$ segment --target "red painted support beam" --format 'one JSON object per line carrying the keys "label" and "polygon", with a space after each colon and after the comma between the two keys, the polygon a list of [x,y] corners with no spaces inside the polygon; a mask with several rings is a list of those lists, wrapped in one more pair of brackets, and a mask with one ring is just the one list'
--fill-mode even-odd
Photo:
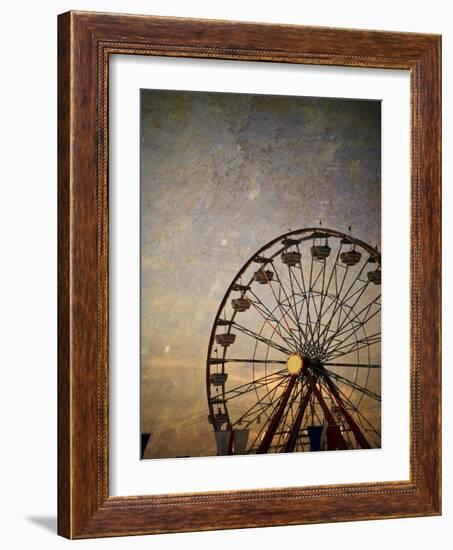
{"label": "red painted support beam", "polygon": [[[315,395],[323,410],[324,415],[329,425],[336,425],[336,423],[332,413],[328,407],[323,397],[321,392],[316,385],[316,383],[311,375],[308,375],[307,378]],[[340,442],[340,446],[342,450],[349,449],[343,437],[341,435]]]}
{"label": "red painted support beam", "polygon": [[282,452],[286,453],[293,452],[296,446],[302,423],[303,418],[312,393],[312,388],[310,387],[301,402],[299,410],[295,419],[289,436],[286,442]]}
{"label": "red painted support beam", "polygon": [[257,454],[264,454],[268,452],[275,433],[283,415],[288,401],[292,391],[297,379],[297,376],[291,376],[290,380],[280,400],[277,410],[272,418],[270,422],[269,427],[264,436],[257,451]]}
{"label": "red painted support beam", "polygon": [[359,447],[363,449],[370,449],[371,447],[369,443],[361,431],[358,425],[349,413],[346,408],[342,400],[337,388],[328,375],[324,373],[324,378],[330,390],[336,401],[338,406],[346,420],[351,430],[354,434],[356,440]]}

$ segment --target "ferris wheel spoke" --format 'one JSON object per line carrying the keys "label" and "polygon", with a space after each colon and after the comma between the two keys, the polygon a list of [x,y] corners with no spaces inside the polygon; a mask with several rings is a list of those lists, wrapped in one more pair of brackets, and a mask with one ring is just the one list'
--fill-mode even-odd
{"label": "ferris wheel spoke", "polygon": [[[316,337],[316,322],[319,318],[319,314],[314,295],[314,287],[321,273],[325,271],[326,260],[321,260],[320,262],[322,266],[314,282],[313,278],[314,258],[312,254],[311,258],[311,262],[309,284],[308,294],[307,301],[307,313],[309,325],[310,334],[309,343],[310,347],[314,345],[314,341]],[[310,304],[314,311],[315,318],[315,322],[314,324],[311,317],[310,308]]]}
{"label": "ferris wheel spoke", "polygon": [[[305,294],[306,292],[305,283],[303,275],[303,271],[301,263],[301,261],[299,261],[297,265],[292,266],[292,267],[294,271],[293,272],[290,266],[287,266],[291,276],[291,279],[294,279],[294,284],[295,282],[301,294]],[[302,275],[301,274],[301,278],[302,286],[294,272],[295,271],[300,271]],[[301,253],[299,247],[300,246],[297,246],[297,250],[300,255]]]}
{"label": "ferris wheel spoke", "polygon": [[[380,299],[380,295],[371,301],[352,317],[349,316],[349,314],[345,314],[345,319],[342,325],[331,337],[323,341],[323,347],[326,352],[328,351],[331,344],[334,340],[340,340],[339,345],[346,341],[347,339],[355,334],[377,315],[380,313],[381,309],[379,301]],[[370,312],[375,305],[378,308],[372,313]],[[361,316],[365,311],[363,319]],[[343,336],[342,340],[338,337]],[[347,333],[351,332],[351,334]]]}
{"label": "ferris wheel spoke", "polygon": [[[369,281],[361,281],[361,277],[367,265],[367,261],[363,261],[362,267],[361,268],[358,272],[349,286],[347,290],[342,297],[341,301],[344,303],[345,302],[350,299],[352,298],[350,297],[356,293],[351,294],[356,284],[356,283],[360,281],[363,282],[365,287],[369,285]],[[345,267],[347,272],[349,268]]]}
{"label": "ferris wheel spoke", "polygon": [[[274,272],[278,282],[281,290],[285,296],[285,299],[292,314],[290,317],[298,331],[299,335],[299,344],[303,343],[302,342],[302,337],[301,330],[297,313],[297,309],[293,309],[293,305],[290,299],[285,287],[282,282],[282,280],[278,272],[276,265],[274,265]],[[276,300],[280,304],[281,300],[276,297],[273,287],[270,281],[270,286]],[[292,296],[293,294],[294,305],[295,307],[295,297],[293,291]]]}
{"label": "ferris wheel spoke", "polygon": [[323,317],[327,316],[328,312],[331,315],[325,319],[323,329],[319,331],[318,341],[321,342],[328,336],[329,332],[335,332],[334,329],[331,329],[331,326],[334,321],[340,307],[342,307],[342,304],[339,300],[338,293],[331,297],[331,301],[329,305],[324,312]]}
{"label": "ferris wheel spoke", "polygon": [[341,307],[345,304],[349,294],[351,290],[360,278],[367,264],[366,265],[366,261],[361,268],[343,296],[341,294],[348,271],[348,267],[345,267],[345,271],[340,289],[337,295],[337,303],[334,308],[328,323],[324,329],[320,334],[320,338],[323,337],[327,329],[329,329],[331,325],[334,320],[336,315]]}
{"label": "ferris wheel spoke", "polygon": [[330,271],[330,276],[329,276],[326,289],[324,291],[324,280],[323,278],[321,293],[320,308],[318,318],[315,327],[316,332],[317,330],[318,341],[320,337],[321,326],[323,314],[323,308],[326,300],[329,295],[329,291],[331,283],[333,278],[334,272],[336,273],[337,266],[340,255],[342,248],[342,244],[340,244],[334,261],[331,263],[333,264]]}
{"label": "ferris wheel spoke", "polygon": [[352,337],[358,340],[358,335],[362,332],[366,337],[366,332],[365,330],[367,323],[380,313],[380,307],[370,315],[371,307],[362,319],[356,317],[350,318],[350,322],[338,333],[334,333],[327,341],[323,343],[323,351],[325,356],[335,353],[339,349],[351,342]]}
{"label": "ferris wheel spoke", "polygon": [[[281,325],[280,320],[276,318],[272,311],[262,302],[256,294],[251,291],[252,295],[255,297],[256,301],[250,300],[251,304],[255,309],[270,325],[273,329],[271,322],[275,324],[276,332],[288,346],[290,340],[291,341],[291,345],[296,347],[293,349],[297,349],[298,344],[296,340],[290,330],[287,330],[285,326]],[[287,336],[283,336],[279,329],[279,327],[283,329]]]}
{"label": "ferris wheel spoke", "polygon": [[[227,358],[219,360],[219,364],[222,363],[252,363],[270,365],[277,364],[281,365],[282,364],[286,364],[288,360],[266,359],[243,358]],[[215,360],[213,364],[217,363]]]}
{"label": "ferris wheel spoke", "polygon": [[[288,266],[291,282],[295,282],[299,289],[298,293],[294,291],[294,301],[296,305],[295,299],[296,295],[299,297],[298,303],[300,304],[298,315],[298,322],[302,335],[302,351],[306,353],[310,351],[310,342],[313,332],[309,308],[309,301],[308,297],[310,293],[303,289],[302,289],[298,280],[292,273],[291,268]],[[301,321],[302,317],[305,306],[307,311],[305,324]],[[305,326],[305,330],[301,328]]]}
{"label": "ferris wheel spoke", "polygon": [[[272,401],[277,390],[287,381],[287,377],[285,377],[279,381],[261,397],[243,414],[239,418],[236,422],[236,424],[240,422],[246,422],[248,426],[253,422],[260,416],[266,413],[266,410],[274,405]],[[264,402],[267,397],[271,400],[266,404],[262,402]],[[253,417],[252,419],[248,419],[249,415]],[[258,407],[259,411],[255,411]]]}
{"label": "ferris wheel spoke", "polygon": [[[348,295],[346,299],[343,299],[343,303],[347,303],[353,299],[358,295],[359,295],[359,299],[363,293],[363,291],[367,288],[369,283],[367,282],[363,282],[362,286],[356,289],[353,293]],[[357,303],[357,300],[353,303]]]}
{"label": "ferris wheel spoke", "polygon": [[[314,312],[314,321],[312,320],[310,315],[310,333],[309,345],[314,346],[316,341],[318,341],[317,331],[320,318],[320,310],[318,310],[317,301],[319,294],[312,286],[309,290],[309,297],[307,300],[307,311],[310,307],[310,302]],[[325,270],[325,265],[326,261],[324,259],[323,264]]]}
{"label": "ferris wheel spoke", "polygon": [[[338,270],[336,268],[335,271],[335,296],[336,302],[338,302],[345,284],[347,275],[348,273],[348,269],[344,266],[342,266],[343,272],[343,276],[342,276],[340,285],[338,287],[338,283],[337,274]],[[336,267],[339,267],[340,264],[337,264]],[[322,336],[322,333],[319,335]]]}
{"label": "ferris wheel spoke", "polygon": [[[328,354],[330,351],[335,352],[335,349],[339,348],[341,345],[351,338],[354,337],[361,331],[365,332],[365,326],[381,312],[380,306],[375,312],[370,315],[366,314],[364,319],[355,319],[353,317],[350,321],[351,327],[349,328],[345,328],[340,332],[333,335],[323,346],[324,352]],[[335,347],[332,348],[332,344],[336,341]]]}
{"label": "ferris wheel spoke", "polygon": [[267,386],[271,383],[277,382],[281,382],[281,379],[285,376],[286,368],[277,372],[268,374],[264,376],[247,383],[238,386],[230,389],[223,394],[223,399],[230,401],[235,398],[243,396],[245,394],[255,390],[260,387]]}
{"label": "ferris wheel spoke", "polygon": [[[336,327],[334,331],[335,334],[338,334],[341,329],[345,324],[350,322],[350,316],[351,312],[353,312],[355,307],[361,298],[365,291],[368,285],[364,285],[363,287],[359,289],[358,298],[357,296],[356,300],[352,305],[348,303],[348,300],[341,300],[341,306],[338,311],[338,314],[336,322]],[[324,346],[327,336],[324,336],[323,341]],[[354,293],[355,296],[357,293]]]}
{"label": "ferris wheel spoke", "polygon": [[[271,325],[266,318],[264,318],[263,323],[259,332],[259,335],[262,335],[262,333],[266,325],[269,325],[272,330],[271,336],[267,338],[272,341],[274,336],[277,332],[277,325]],[[269,357],[269,352],[271,348],[268,345],[265,358],[267,360]],[[256,356],[258,341],[257,341],[255,345],[254,357]],[[288,343],[287,340],[283,340],[285,347]],[[292,342],[290,345],[291,349],[293,349]],[[277,307],[276,305],[273,311],[274,312]]]}
{"label": "ferris wheel spoke", "polygon": [[338,271],[336,268],[335,272],[335,293],[336,297],[342,296],[341,295],[342,291],[345,284],[347,275],[348,273],[347,268],[343,267],[342,265],[343,269],[343,276],[342,274],[340,285],[337,277]]}
{"label": "ferris wheel spoke", "polygon": [[[307,286],[304,275],[304,271],[303,267],[302,262],[299,262],[299,270],[301,275],[301,279],[303,291],[303,295],[305,296],[305,301],[307,312],[306,316],[307,336],[306,341],[308,345],[308,339],[313,337],[311,317],[309,303],[309,292],[311,291],[311,287],[313,264],[313,257],[312,255],[310,266],[310,276],[308,288],[307,292]],[[301,308],[301,315],[302,313],[304,303],[302,301]],[[297,249],[299,254],[301,254],[299,246],[297,244]],[[310,334],[307,333],[310,332]]]}
{"label": "ferris wheel spoke", "polygon": [[[322,315],[318,318],[319,330],[321,334],[321,325],[323,328],[327,328],[326,322],[323,322],[325,317],[328,315],[329,311],[333,309],[335,307],[336,303],[336,297],[332,295],[328,294],[324,297],[326,298],[330,298],[330,302],[328,306],[326,307],[322,313]],[[320,338],[318,336],[318,342],[320,342]],[[326,331],[329,332],[329,330]]]}
{"label": "ferris wheel spoke", "polygon": [[381,339],[381,333],[379,332],[372,335],[359,339],[354,342],[347,343],[336,349],[331,350],[323,359],[327,361],[331,361],[338,358],[353,352],[357,352],[361,349],[367,348],[373,345],[380,343]]}
{"label": "ferris wheel spoke", "polygon": [[381,401],[381,396],[374,392],[338,374],[326,368],[325,371],[329,377],[333,377],[340,382],[352,388],[353,389],[358,391],[369,397],[378,401]]}
{"label": "ferris wheel spoke", "polygon": [[[375,447],[380,447],[381,437],[379,432],[360,411],[360,409],[355,407],[354,411],[360,419],[359,421],[361,426],[366,430],[368,436],[372,441]],[[367,429],[362,423],[366,423],[369,427]],[[371,431],[373,435],[369,435]]]}
{"label": "ferris wheel spoke", "polygon": [[[307,335],[305,331],[302,327],[301,319],[302,311],[303,311],[304,297],[303,292],[297,279],[292,272],[292,268],[288,264],[288,274],[290,282],[292,297],[293,295],[294,308],[296,312],[297,324],[300,331],[301,341],[307,341]],[[300,306],[299,311],[297,311],[296,292],[294,286],[294,282],[298,285],[302,298],[300,301]]]}
{"label": "ferris wheel spoke", "polygon": [[[274,400],[277,390],[283,385],[280,383],[271,390],[268,394],[269,402],[259,405],[264,400],[265,396],[261,399],[254,405],[253,409],[260,405],[259,411],[251,411],[250,415],[254,415],[251,419],[246,421],[247,422],[246,426],[248,427],[256,421],[258,423],[262,415],[266,415],[267,419],[263,424],[261,428],[258,432],[254,440],[250,446],[250,449],[256,448],[257,441],[262,439],[262,435],[266,428],[268,424],[269,419],[274,415],[279,403],[279,399],[275,404]],[[290,383],[287,376],[285,382]],[[286,390],[287,386],[288,385],[284,386],[284,391]],[[271,409],[270,413],[267,412]]]}
{"label": "ferris wheel spoke", "polygon": [[324,366],[336,367],[341,368],[356,368],[377,369],[381,369],[381,365],[379,364],[370,364],[366,363],[362,364],[354,363],[338,363],[332,362],[334,363],[326,362],[328,363],[323,363]]}
{"label": "ferris wheel spoke", "polygon": [[325,277],[326,267],[328,262],[327,259],[323,259],[325,260],[320,260],[316,262],[320,265],[320,268],[317,275],[315,275],[315,277],[310,286],[310,289],[314,290],[316,287],[319,280],[321,280],[322,289],[324,283],[322,283],[323,279],[325,283]]}
{"label": "ferris wheel spoke", "polygon": [[[342,302],[348,309],[349,313],[345,313],[345,317],[340,324],[341,310],[338,318],[337,327],[335,331],[335,337],[342,333],[344,329],[347,330],[347,326],[359,318],[363,326],[368,321],[367,316],[371,310],[372,306],[374,305],[378,306],[378,311],[380,311],[380,294],[364,306],[363,306],[361,310],[354,314],[354,315],[351,319],[350,314],[354,309],[361,298],[366,289],[368,284],[360,289],[360,293],[358,297],[352,305]],[[323,345],[327,344],[333,338],[327,339],[326,335],[323,340]],[[360,319],[363,312],[365,312],[365,319]]]}
{"label": "ferris wheel spoke", "polygon": [[[302,296],[301,312],[300,315],[302,316],[305,305],[306,311],[306,319],[305,323],[300,319],[299,321],[300,325],[306,327],[305,338],[302,349],[306,353],[314,352],[318,347],[318,342],[316,334],[318,325],[320,324],[317,305],[316,304],[319,296],[317,291],[309,291],[307,294]],[[310,312],[310,307],[312,307],[315,314],[313,319]]]}
{"label": "ferris wheel spoke", "polygon": [[[301,281],[304,294],[305,292],[306,294],[306,287],[304,275],[303,270],[302,263],[300,260],[299,265],[299,270],[301,274]],[[302,254],[299,245],[296,245],[297,250],[300,255],[301,259],[302,258]]]}
{"label": "ferris wheel spoke", "polygon": [[[238,330],[244,334],[269,346],[276,350],[281,352],[287,355],[291,354],[293,350],[285,347],[277,343],[270,340],[248,328],[241,325],[234,321],[232,326],[233,326]],[[287,342],[282,338],[285,343]]]}
{"label": "ferris wheel spoke", "polygon": [[[306,344],[308,348],[312,347],[315,339],[316,325],[313,321],[310,308],[312,307],[314,311],[316,320],[319,320],[319,314],[316,303],[315,295],[317,293],[314,287],[317,277],[313,283],[313,273],[314,259],[311,255],[310,266],[310,272],[307,290],[302,263],[300,263],[300,269],[304,290],[303,296],[305,300],[307,333]],[[323,266],[319,271],[318,278],[325,268],[325,261],[322,262]],[[302,302],[301,313],[302,314],[304,302]]]}
{"label": "ferris wheel spoke", "polygon": [[353,418],[348,412],[335,384],[333,382],[328,375],[324,374],[323,377],[341,412],[348,424],[353,433],[357,443],[357,445],[363,449],[369,449],[371,448],[369,443],[363,434],[358,425]]}
{"label": "ferris wheel spoke", "polygon": [[276,372],[271,373],[256,379],[251,382],[247,382],[245,383],[230,389],[224,393],[225,398],[228,400],[253,390],[259,386],[264,386],[270,382],[274,382],[279,381],[286,374],[286,369],[283,369]]}
{"label": "ferris wheel spoke", "polygon": [[[292,332],[287,319],[288,313],[283,310],[281,298],[280,295],[278,298],[272,284],[272,280],[268,277],[267,272],[262,268],[261,268],[267,282],[267,284],[271,290],[275,301],[282,315],[281,319],[285,322],[286,328],[288,333],[292,335]],[[278,279],[278,275],[276,267],[272,261],[272,265],[274,270],[273,272]],[[280,285],[279,294],[283,289],[280,281]],[[297,328],[297,320],[293,318],[294,323]],[[255,293],[251,291],[255,298],[259,300]],[[263,303],[261,302],[262,306],[265,307]],[[291,318],[291,315],[288,316]]]}

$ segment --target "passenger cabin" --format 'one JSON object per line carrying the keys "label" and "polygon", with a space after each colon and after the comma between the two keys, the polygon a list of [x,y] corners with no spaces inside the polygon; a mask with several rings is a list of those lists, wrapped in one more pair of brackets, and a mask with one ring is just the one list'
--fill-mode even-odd
{"label": "passenger cabin", "polygon": [[228,422],[228,416],[226,413],[218,412],[214,414],[214,420],[216,425],[219,426],[220,426]]}
{"label": "passenger cabin", "polygon": [[253,274],[253,276],[254,280],[260,284],[267,284],[271,281],[272,281],[274,274],[272,271],[268,270],[261,269],[257,271]]}
{"label": "passenger cabin", "polygon": [[227,373],[211,373],[210,376],[210,383],[214,386],[220,386],[225,384],[228,377]]}
{"label": "passenger cabin", "polygon": [[229,326],[233,324],[233,322],[234,321],[230,320],[219,318],[217,321],[217,325],[220,326]]}
{"label": "passenger cabin", "polygon": [[351,250],[340,253],[340,257],[341,261],[348,267],[356,265],[361,259],[361,253],[355,250]]}
{"label": "passenger cabin", "polygon": [[234,299],[231,301],[231,305],[233,309],[237,312],[243,312],[249,309],[251,305],[251,304],[250,300],[244,297],[239,297],[241,298]]}
{"label": "passenger cabin", "polygon": [[315,239],[327,239],[331,236],[329,233],[317,230],[316,230],[311,234],[310,238]]}
{"label": "passenger cabin", "polygon": [[259,263],[264,265],[268,263],[272,262],[272,260],[271,258],[267,258],[263,256],[255,256],[253,259],[254,262]]}
{"label": "passenger cabin", "polygon": [[300,263],[301,258],[301,254],[299,252],[293,251],[289,251],[287,252],[283,252],[281,255],[282,262],[286,265],[293,267]]}
{"label": "passenger cabin", "polygon": [[302,241],[302,239],[294,239],[286,237],[280,243],[287,247],[300,244]]}
{"label": "passenger cabin", "polygon": [[232,286],[232,290],[236,291],[245,292],[245,291],[250,290],[251,287],[247,285],[237,284],[239,283],[234,283]]}
{"label": "passenger cabin", "polygon": [[311,248],[311,252],[313,259],[321,261],[326,259],[330,256],[331,249],[327,244],[323,245],[313,245]]}
{"label": "passenger cabin", "polygon": [[217,334],[215,337],[216,342],[223,347],[227,347],[234,343],[236,338],[236,335],[232,333],[225,333],[221,334]]}
{"label": "passenger cabin", "polygon": [[381,283],[381,271],[378,267],[378,269],[371,271],[367,273],[367,277],[369,281],[370,282],[376,285],[380,285]]}

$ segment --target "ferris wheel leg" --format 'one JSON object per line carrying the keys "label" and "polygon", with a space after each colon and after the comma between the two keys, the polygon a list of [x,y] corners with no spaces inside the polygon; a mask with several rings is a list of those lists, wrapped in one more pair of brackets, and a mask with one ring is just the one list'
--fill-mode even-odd
{"label": "ferris wheel leg", "polygon": [[[307,378],[314,393],[323,411],[325,417],[329,425],[333,426],[337,424],[336,423],[332,413],[328,407],[323,397],[321,392],[318,388],[314,379],[312,375],[307,375]],[[349,449],[342,435],[339,433],[339,445],[340,449],[344,450]]]}
{"label": "ferris wheel leg", "polygon": [[313,390],[309,388],[302,401],[299,410],[292,426],[290,434],[282,452],[285,453],[294,452],[300,432],[300,426],[301,428],[303,418]]}
{"label": "ferris wheel leg", "polygon": [[276,412],[272,418],[270,422],[269,427],[264,436],[257,451],[258,454],[264,454],[268,452],[274,436],[283,415],[290,396],[295,384],[297,380],[297,376],[291,376],[290,380],[280,400],[279,405]]}
{"label": "ferris wheel leg", "polygon": [[337,403],[340,410],[347,422],[354,435],[358,446],[363,449],[370,449],[371,447],[369,443],[363,434],[358,425],[353,418],[348,412],[340,395],[337,388],[328,375],[324,375],[324,379],[329,387],[331,393],[334,397]]}

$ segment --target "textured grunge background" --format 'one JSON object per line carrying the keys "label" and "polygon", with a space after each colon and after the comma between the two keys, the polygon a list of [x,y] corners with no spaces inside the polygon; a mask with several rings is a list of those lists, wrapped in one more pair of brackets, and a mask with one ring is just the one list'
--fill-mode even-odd
{"label": "textured grunge background", "polygon": [[374,101],[235,94],[146,90],[142,92],[141,121],[141,293],[141,431],[154,433],[144,458],[216,455],[214,437],[208,423],[205,384],[205,360],[211,328],[219,304],[230,282],[245,261],[264,244],[288,230],[317,225],[321,219],[324,226],[346,232],[350,224],[355,236],[373,245],[380,244],[381,103]]}

